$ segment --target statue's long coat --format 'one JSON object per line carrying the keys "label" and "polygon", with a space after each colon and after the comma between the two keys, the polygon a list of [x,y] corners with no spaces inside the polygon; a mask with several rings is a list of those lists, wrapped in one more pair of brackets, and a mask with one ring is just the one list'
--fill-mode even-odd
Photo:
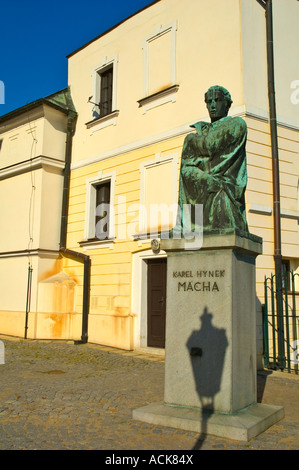
{"label": "statue's long coat", "polygon": [[[247,127],[245,121],[241,118],[225,117],[213,123],[198,122],[190,126],[196,128],[196,133],[189,134],[185,139],[182,154],[179,195],[179,205],[181,209],[180,217],[183,217],[182,209],[185,203],[195,207],[195,204],[203,204],[203,231],[235,228],[248,232],[245,209],[245,191],[247,182],[246,153],[245,149],[247,136]],[[196,229],[195,211],[191,211],[191,230]]]}

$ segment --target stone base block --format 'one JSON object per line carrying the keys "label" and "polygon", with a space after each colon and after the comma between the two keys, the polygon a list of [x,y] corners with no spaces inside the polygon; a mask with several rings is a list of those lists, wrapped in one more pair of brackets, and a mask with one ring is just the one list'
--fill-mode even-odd
{"label": "stone base block", "polygon": [[163,403],[157,403],[140,408],[133,411],[133,418],[137,420],[152,424],[166,426],[202,434],[207,434],[239,441],[248,441],[264,431],[284,417],[284,412],[283,407],[263,404],[254,404],[245,409],[233,414],[210,413],[199,409],[179,407],[167,405]]}

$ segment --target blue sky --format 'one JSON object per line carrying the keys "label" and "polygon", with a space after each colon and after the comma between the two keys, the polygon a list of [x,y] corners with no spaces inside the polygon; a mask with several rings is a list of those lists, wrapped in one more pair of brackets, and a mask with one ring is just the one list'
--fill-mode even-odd
{"label": "blue sky", "polygon": [[[47,96],[67,86],[67,60],[66,56],[111,27],[152,2],[152,0],[115,0],[111,1],[101,0],[90,0],[86,1],[72,0],[54,0],[41,2],[36,0],[3,0],[1,7],[0,46],[0,116],[40,98]],[[4,83],[4,99],[2,93]]]}

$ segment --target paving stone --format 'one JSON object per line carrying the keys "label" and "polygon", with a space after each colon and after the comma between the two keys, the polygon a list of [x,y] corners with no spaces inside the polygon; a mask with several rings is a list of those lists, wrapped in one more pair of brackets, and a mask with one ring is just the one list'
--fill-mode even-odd
{"label": "paving stone", "polygon": [[285,418],[248,443],[233,441],[140,422],[132,420],[133,409],[155,402],[163,401],[164,391],[164,362],[163,357],[142,352],[126,352],[91,344],[75,345],[71,342],[22,340],[4,337],[0,337],[5,345],[5,364],[0,365],[0,450],[166,450],[297,450],[299,444],[298,421],[299,416],[298,399],[299,378],[286,373],[258,374],[259,392],[259,401],[275,405],[282,405],[285,409]]}

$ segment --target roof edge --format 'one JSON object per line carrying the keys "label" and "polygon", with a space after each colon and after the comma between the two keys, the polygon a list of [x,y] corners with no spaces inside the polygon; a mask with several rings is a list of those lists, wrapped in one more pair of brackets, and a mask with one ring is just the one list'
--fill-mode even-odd
{"label": "roof edge", "polygon": [[[42,105],[48,105],[58,110],[67,114],[69,111],[76,112],[71,98],[70,92],[70,88],[67,87],[46,97],[38,99],[18,108],[15,109],[4,115],[0,116],[0,124],[8,120],[19,116],[24,113],[28,112]],[[64,101],[58,98],[64,95]]]}
{"label": "roof edge", "polygon": [[159,3],[162,0],[155,0],[141,9],[132,14],[118,23],[102,33],[89,41],[77,49],[66,56],[67,60],[68,59],[88,46],[95,41],[99,39],[112,31],[130,19],[148,8],[149,8],[155,4]]}

